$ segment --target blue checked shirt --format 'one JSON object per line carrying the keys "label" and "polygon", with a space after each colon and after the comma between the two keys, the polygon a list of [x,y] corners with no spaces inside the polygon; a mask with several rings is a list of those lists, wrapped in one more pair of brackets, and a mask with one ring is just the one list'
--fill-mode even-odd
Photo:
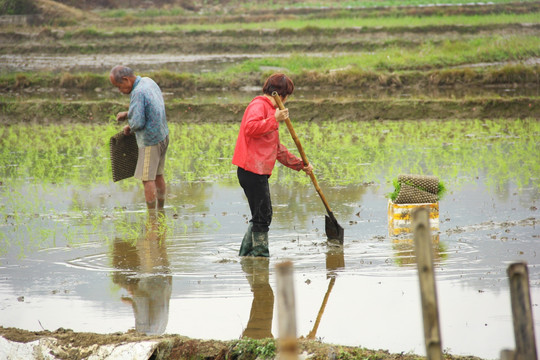
{"label": "blue checked shirt", "polygon": [[135,133],[139,149],[146,146],[155,145],[164,140],[169,133],[166,117],[165,107],[162,93],[158,85],[151,78],[137,76],[131,92],[128,116],[128,120],[131,130]]}

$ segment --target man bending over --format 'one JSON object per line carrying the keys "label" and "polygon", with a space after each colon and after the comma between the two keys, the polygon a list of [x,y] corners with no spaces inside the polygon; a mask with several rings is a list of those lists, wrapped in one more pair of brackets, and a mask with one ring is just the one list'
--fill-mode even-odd
{"label": "man bending over", "polygon": [[117,121],[129,120],[123,130],[125,135],[135,134],[139,150],[138,161],[134,177],[143,181],[146,203],[149,210],[163,209],[165,200],[166,184],[163,176],[165,159],[169,141],[169,131],[167,123],[164,101],[160,88],[153,80],[147,77],[136,76],[131,68],[119,65],[113,68],[110,73],[110,82],[124,94],[130,94],[129,111],[117,113]]}

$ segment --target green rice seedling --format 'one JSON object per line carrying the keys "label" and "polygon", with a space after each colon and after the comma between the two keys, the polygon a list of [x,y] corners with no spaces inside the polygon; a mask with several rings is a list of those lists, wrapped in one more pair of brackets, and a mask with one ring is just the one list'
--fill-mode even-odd
{"label": "green rice seedling", "polygon": [[397,198],[399,194],[401,188],[401,184],[398,180],[397,178],[393,180],[394,191],[388,195],[390,199],[394,202]]}
{"label": "green rice seedling", "polygon": [[[380,181],[379,174],[386,169],[402,173],[423,173],[428,170],[436,175],[443,174],[474,173],[480,169],[485,169],[496,178],[509,179],[509,175],[498,169],[514,170],[517,178],[527,182],[528,170],[534,171],[538,167],[528,155],[535,152],[537,146],[532,137],[539,133],[538,124],[534,119],[512,120],[398,121],[381,121],[306,123],[295,123],[295,128],[320,180],[343,185],[358,182]],[[18,142],[19,136],[31,132],[36,135],[33,147],[19,153],[0,152],[0,174],[6,183],[11,183],[21,178],[31,178],[36,182],[85,185],[109,182],[111,178],[107,139],[118,130],[111,126],[74,125],[68,128],[63,126],[38,126],[19,124],[0,130],[2,148],[13,148]],[[175,141],[171,142],[166,175],[171,180],[186,182],[218,180],[235,182],[232,160],[238,129],[238,124],[171,124],[171,136]],[[271,181],[309,184],[309,180],[287,171],[278,164]],[[295,152],[295,146],[285,128],[281,130],[281,140],[291,151]],[[509,132],[516,140],[509,143],[505,138]],[[15,167],[9,165],[17,164],[17,172],[9,171]],[[416,144],[414,149],[410,149],[410,144]],[[519,168],[513,164],[525,164]],[[134,186],[124,183],[118,186]]]}

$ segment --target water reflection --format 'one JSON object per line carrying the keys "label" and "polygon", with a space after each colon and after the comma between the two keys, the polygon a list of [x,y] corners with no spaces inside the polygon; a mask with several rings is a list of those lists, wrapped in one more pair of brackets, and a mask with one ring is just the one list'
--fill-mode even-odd
{"label": "water reflection", "polygon": [[332,290],[335,284],[337,275],[337,270],[344,269],[345,267],[344,255],[343,246],[338,244],[334,244],[329,242],[327,246],[326,259],[326,273],[327,279],[330,279],[327,290],[325,294],[313,328],[307,336],[307,339],[315,339],[317,331],[329,298]]}
{"label": "water reflection", "polygon": [[172,276],[170,275],[169,264],[165,243],[166,235],[166,228],[163,214],[156,215],[150,214],[146,222],[143,236],[138,239],[133,243],[128,240],[118,238],[114,241],[112,257],[113,267],[118,270],[113,273],[112,278],[114,283],[119,285],[127,291],[129,295],[121,297],[123,302],[132,306],[135,318],[135,327],[136,331],[150,335],[163,334],[167,328],[169,313],[169,303],[172,291]]}
{"label": "water reflection", "polygon": [[[395,262],[401,266],[416,265],[416,260],[413,235],[411,234],[407,236],[392,237],[392,247],[395,253]],[[441,259],[445,257],[445,250],[444,246],[440,242],[440,234],[431,234],[432,244],[432,258],[434,262],[440,262]]]}
{"label": "water reflection", "polygon": [[272,338],[272,323],[273,317],[274,295],[271,287],[269,283],[269,259],[260,257],[242,257],[241,262],[241,266],[249,283],[253,295],[253,299],[249,319],[247,325],[242,334],[242,337],[248,337],[254,339]]}
{"label": "water reflection", "polygon": [[416,265],[416,259],[414,245],[414,237],[412,223],[412,217],[411,213],[413,209],[422,206],[427,207],[429,211],[429,221],[431,234],[432,248],[432,258],[434,262],[438,262],[446,256],[444,252],[444,245],[440,243],[439,224],[439,202],[425,205],[415,204],[395,204],[389,200],[388,205],[388,233],[392,243],[392,247],[394,251],[395,261],[399,266]]}

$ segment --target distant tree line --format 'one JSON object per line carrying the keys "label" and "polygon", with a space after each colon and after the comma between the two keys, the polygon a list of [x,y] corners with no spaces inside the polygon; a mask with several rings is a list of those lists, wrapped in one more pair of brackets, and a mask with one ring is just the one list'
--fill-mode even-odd
{"label": "distant tree line", "polygon": [[33,14],[37,13],[37,8],[35,5],[33,0],[0,0],[0,15],[24,15]]}

